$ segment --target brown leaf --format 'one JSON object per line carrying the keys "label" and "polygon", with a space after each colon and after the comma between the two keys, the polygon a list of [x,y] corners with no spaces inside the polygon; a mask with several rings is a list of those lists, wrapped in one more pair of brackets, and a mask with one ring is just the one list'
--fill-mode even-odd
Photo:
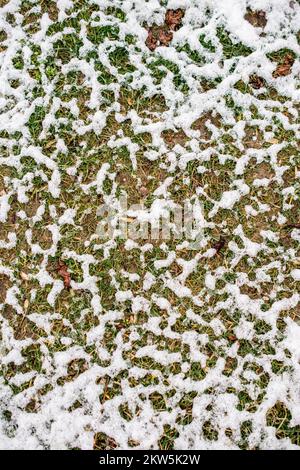
{"label": "brown leaf", "polygon": [[71,288],[70,287],[71,278],[70,274],[66,265],[63,261],[60,260],[58,263],[58,269],[57,271],[59,275],[63,278],[64,286],[67,289]]}
{"label": "brown leaf", "polygon": [[158,45],[158,40],[154,35],[152,30],[151,27],[148,31],[148,36],[145,43],[148,48],[152,51],[154,51]]}
{"label": "brown leaf", "polygon": [[148,29],[148,36],[145,43],[148,48],[152,51],[154,51],[159,45],[164,46],[168,46],[171,41],[173,37],[173,34],[165,25],[159,26],[156,26],[156,25]]}
{"label": "brown leaf", "polygon": [[146,197],[147,196],[149,192],[147,188],[148,187],[142,186],[141,186],[139,190],[140,194],[142,197]]}
{"label": "brown leaf", "polygon": [[216,254],[218,254],[222,249],[225,245],[226,243],[226,239],[224,237],[220,237],[219,241],[215,243],[212,247],[216,250]]}
{"label": "brown leaf", "polygon": [[118,330],[120,330],[124,328],[125,327],[125,323],[121,321],[120,322],[115,324],[115,328]]}
{"label": "brown leaf", "polygon": [[166,11],[165,20],[166,25],[170,27],[171,30],[175,30],[178,29],[181,25],[181,21],[184,15],[184,10],[180,9],[173,10],[171,9]]}
{"label": "brown leaf", "polygon": [[273,73],[273,77],[276,78],[281,76],[285,76],[290,74],[291,70],[289,69],[291,69],[290,65],[286,64],[281,64],[283,65],[278,65]]}
{"label": "brown leaf", "polygon": [[167,129],[168,130],[166,130],[162,132],[162,136],[166,144],[172,148],[177,144],[181,145],[183,147],[186,143],[188,139],[187,135],[185,134],[183,130],[175,131]]}
{"label": "brown leaf", "polygon": [[251,75],[249,81],[250,85],[255,89],[259,89],[265,85],[265,81],[262,77],[255,75]]}
{"label": "brown leaf", "polygon": [[153,52],[159,45],[164,46],[168,46],[173,39],[173,35],[172,31],[177,30],[181,25],[181,21],[184,14],[184,10],[180,9],[175,10],[167,10],[165,17],[165,24],[158,26],[159,25],[154,25],[148,28],[148,34],[147,38],[145,42],[146,46]]}
{"label": "brown leaf", "polygon": [[27,281],[29,280],[29,276],[25,273],[24,272],[20,272],[20,276],[22,280]]}
{"label": "brown leaf", "polygon": [[252,11],[250,8],[247,13],[246,13],[244,17],[252,26],[257,27],[265,27],[267,23],[266,13],[264,11],[260,10]]}
{"label": "brown leaf", "polygon": [[237,340],[237,337],[235,335],[231,334],[229,334],[228,337],[229,340],[233,342]]}
{"label": "brown leaf", "polygon": [[173,37],[173,33],[171,31],[167,31],[162,29],[160,31],[159,29],[158,37],[160,44],[164,46],[168,46],[171,41]]}
{"label": "brown leaf", "polygon": [[278,64],[274,72],[273,73],[273,77],[276,78],[281,76],[285,76],[290,74],[291,72],[291,68],[294,62],[294,58],[291,54],[287,53],[284,58],[282,62]]}

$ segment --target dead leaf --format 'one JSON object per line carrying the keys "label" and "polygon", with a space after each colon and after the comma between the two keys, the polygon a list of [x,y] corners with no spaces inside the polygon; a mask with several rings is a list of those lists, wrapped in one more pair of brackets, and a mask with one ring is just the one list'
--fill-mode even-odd
{"label": "dead leaf", "polygon": [[164,30],[160,30],[158,34],[158,38],[161,45],[166,46],[168,46],[171,41],[173,37],[173,33],[169,31]]}
{"label": "dead leaf", "polygon": [[150,50],[153,51],[159,46],[168,46],[171,41],[173,37],[173,33],[167,28],[163,25],[161,26],[154,26],[148,30],[148,36],[145,43]]}
{"label": "dead leaf", "polygon": [[166,25],[170,27],[171,30],[175,30],[179,28],[181,24],[181,21],[184,15],[184,10],[180,9],[173,10],[171,9],[166,11],[165,20]]}
{"label": "dead leaf", "polygon": [[226,243],[226,239],[224,237],[220,237],[219,241],[215,243],[212,247],[216,250],[216,254],[218,254],[222,249],[225,245]]}
{"label": "dead leaf", "polygon": [[290,69],[291,69],[290,65],[286,64],[281,64],[283,65],[278,65],[273,73],[273,77],[276,78],[281,76],[285,76],[290,74]]}
{"label": "dead leaf", "polygon": [[20,272],[20,276],[22,280],[27,281],[29,280],[29,276],[25,273],[24,272]]}
{"label": "dead leaf", "polygon": [[250,85],[255,89],[259,89],[264,86],[265,86],[265,81],[262,77],[255,75],[251,75],[249,81]]}
{"label": "dead leaf", "polygon": [[168,46],[173,38],[173,31],[177,30],[181,25],[181,20],[184,15],[184,10],[180,9],[175,10],[167,10],[165,17],[165,23],[162,25],[154,25],[148,28],[148,35],[145,43],[148,48],[153,51],[159,46]]}
{"label": "dead leaf", "polygon": [[158,45],[158,38],[154,36],[152,29],[150,28],[148,31],[148,35],[145,43],[148,48],[152,51],[154,51]]}
{"label": "dead leaf", "polygon": [[229,340],[233,342],[237,340],[237,337],[235,335],[231,334],[229,334],[228,337]]}
{"label": "dead leaf", "polygon": [[121,329],[125,328],[125,323],[121,321],[120,323],[115,324],[115,326],[117,330],[121,330]]}
{"label": "dead leaf", "polygon": [[67,267],[65,263],[63,261],[59,261],[58,264],[58,271],[57,271],[60,276],[62,276],[65,288],[68,289],[70,288],[71,277]]}
{"label": "dead leaf", "polygon": [[139,191],[141,196],[144,197],[146,197],[148,194],[148,190],[145,186],[141,186]]}
{"label": "dead leaf", "polygon": [[256,27],[260,27],[262,28],[266,26],[267,22],[266,14],[264,11],[260,10],[252,11],[250,8],[247,13],[246,13],[244,17],[252,26]]}
{"label": "dead leaf", "polygon": [[283,76],[289,75],[291,72],[291,68],[294,62],[294,58],[291,54],[287,53],[284,58],[282,62],[278,64],[275,70],[272,75],[273,75],[274,78],[277,78]]}

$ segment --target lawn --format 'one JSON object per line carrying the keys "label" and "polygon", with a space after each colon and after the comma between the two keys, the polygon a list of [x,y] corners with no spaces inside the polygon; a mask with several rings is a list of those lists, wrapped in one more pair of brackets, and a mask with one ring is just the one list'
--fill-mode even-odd
{"label": "lawn", "polygon": [[[85,0],[0,0],[0,448],[5,449],[300,449],[300,114],[300,2],[292,0]],[[190,233],[186,225],[176,233],[174,219],[184,207],[192,207],[193,229]],[[111,229],[103,235],[100,224]]]}

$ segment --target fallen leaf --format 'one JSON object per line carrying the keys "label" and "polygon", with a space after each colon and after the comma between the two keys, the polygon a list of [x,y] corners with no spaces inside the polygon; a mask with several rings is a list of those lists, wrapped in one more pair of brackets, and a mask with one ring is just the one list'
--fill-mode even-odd
{"label": "fallen leaf", "polygon": [[163,26],[154,26],[148,30],[148,36],[145,43],[150,50],[153,51],[159,46],[168,46],[171,41],[173,37],[173,33],[166,28],[165,25],[161,25]]}
{"label": "fallen leaf", "polygon": [[276,78],[281,76],[285,76],[289,74],[290,74],[290,65],[287,64],[277,65],[275,72],[274,70],[273,77]]}
{"label": "fallen leaf", "polygon": [[176,30],[181,25],[181,21],[184,15],[184,10],[180,9],[173,10],[171,9],[166,11],[165,20],[166,25],[169,26],[171,30]]}
{"label": "fallen leaf", "polygon": [[148,48],[152,51],[154,51],[158,45],[158,40],[154,35],[152,30],[151,27],[148,31],[148,35],[145,43]]}
{"label": "fallen leaf", "polygon": [[260,10],[253,11],[249,9],[249,10],[245,15],[244,17],[252,26],[257,27],[265,27],[267,23],[266,13],[264,11]]}
{"label": "fallen leaf", "polygon": [[141,186],[139,191],[141,196],[142,196],[144,197],[148,195],[148,190],[145,186]]}
{"label": "fallen leaf", "polygon": [[262,77],[255,75],[251,75],[249,81],[250,85],[255,89],[259,89],[264,86],[265,86],[265,81]]}
{"label": "fallen leaf", "polygon": [[222,249],[225,245],[226,243],[226,239],[222,237],[220,237],[219,241],[215,243],[212,247],[216,250],[216,254],[218,254]]}
{"label": "fallen leaf", "polygon": [[273,75],[274,78],[277,78],[283,76],[289,75],[291,72],[291,68],[294,62],[294,57],[290,54],[287,53],[284,58],[282,62],[278,64],[275,70],[272,75]]}
{"label": "fallen leaf", "polygon": [[65,288],[68,289],[70,288],[71,277],[67,267],[65,263],[63,261],[59,261],[58,264],[58,271],[57,271],[60,276],[62,276]]}
{"label": "fallen leaf", "polygon": [[153,51],[159,46],[168,46],[173,38],[173,31],[177,30],[181,25],[181,20],[184,15],[184,10],[180,9],[175,10],[167,10],[165,16],[165,24],[158,26],[159,25],[154,25],[148,28],[148,35],[145,43],[148,48]]}
{"label": "fallen leaf", "polygon": [[169,31],[163,30],[159,30],[158,37],[160,44],[164,46],[168,46],[171,41],[173,37],[173,33]]}
{"label": "fallen leaf", "polygon": [[235,335],[231,334],[229,334],[228,337],[229,340],[234,342],[235,340],[236,342],[237,338]]}

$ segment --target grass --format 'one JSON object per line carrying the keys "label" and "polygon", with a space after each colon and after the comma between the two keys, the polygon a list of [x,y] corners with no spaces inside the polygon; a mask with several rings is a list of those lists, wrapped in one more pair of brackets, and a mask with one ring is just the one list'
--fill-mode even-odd
{"label": "grass", "polygon": [[[229,59],[240,56],[245,56],[249,55],[252,51],[250,47],[245,46],[244,44],[240,42],[235,42],[231,40],[230,34],[223,28],[221,27],[217,29],[217,36],[223,49],[223,54],[226,59]],[[211,49],[211,46],[208,47]]]}
{"label": "grass", "polygon": [[[112,404],[118,424],[127,431],[132,423],[136,426],[149,411],[158,434],[153,446],[163,450],[177,449],[179,438],[197,427],[197,437],[206,445],[216,445],[223,430],[229,446],[245,449],[260,448],[264,441],[253,436],[258,414],[267,397],[271,379],[281,380],[295,373],[291,353],[284,342],[289,321],[299,322],[299,305],[283,310],[273,325],[270,320],[274,303],[291,297],[300,286],[289,274],[299,263],[299,244],[288,225],[299,223],[298,145],[296,127],[300,119],[289,112],[297,110],[295,103],[282,93],[275,79],[256,90],[252,76],[240,78],[220,98],[211,112],[198,110],[189,130],[173,123],[182,110],[180,102],[189,103],[190,93],[214,93],[224,80],[224,76],[201,75],[201,67],[232,60],[232,74],[240,60],[254,52],[220,24],[213,39],[205,33],[198,35],[199,47],[183,39],[177,42],[169,56],[143,49],[137,33],[126,28],[128,14],[114,5],[99,11],[97,5],[77,0],[65,19],[59,22],[56,2],[39,2],[40,10],[32,15],[32,2],[22,1],[23,27],[31,54],[28,61],[21,46],[12,59],[12,87],[30,102],[50,94],[50,101],[36,106],[26,122],[26,132],[0,131],[1,161],[0,196],[9,193],[9,217],[5,224],[0,223],[0,239],[5,244],[13,232],[17,238],[15,246],[0,248],[1,265],[12,270],[11,277],[0,271],[1,340],[18,344],[21,361],[8,360],[0,375],[12,398],[1,410],[6,425],[19,417],[15,403],[22,396],[22,413],[39,414],[52,399],[53,392],[62,393],[74,385],[73,398],[65,406],[71,417],[84,415],[87,422],[97,408],[97,414],[81,432],[89,434],[90,447],[99,450],[119,448],[120,444],[113,430],[102,427]],[[99,205],[126,192],[130,204],[144,203],[147,208],[151,207],[168,176],[167,196],[179,204],[196,196],[202,203],[204,216],[210,222],[205,229],[206,246],[195,253],[179,247],[173,239],[164,246],[150,237],[129,250],[122,238],[116,238],[110,248],[95,237]],[[291,425],[292,411],[286,402],[276,402],[266,411],[264,432],[274,431],[277,440],[299,446],[299,425]],[[59,198],[50,194],[49,183],[54,172],[25,153],[28,145],[35,145],[56,164],[61,178]],[[44,55],[42,47],[34,42],[37,18],[47,12],[52,20],[46,37],[53,42],[53,51]],[[250,188],[231,209],[219,209],[211,216],[212,210],[225,192],[236,189],[239,179]],[[52,306],[48,301],[54,282],[63,281],[57,266],[62,259],[73,283],[90,280],[84,285],[61,290]],[[224,396],[233,398],[233,411],[239,415],[237,429],[224,428],[226,420],[217,402]],[[167,281],[180,278],[196,254],[201,256],[183,281],[190,290],[193,297],[179,295]],[[49,230],[69,208],[75,209],[74,223],[59,226],[54,252],[50,251],[56,235]],[[257,305],[260,315],[248,310],[234,295],[235,288]],[[91,82],[80,67],[69,65],[76,58],[95,70],[95,83]],[[291,51],[285,48],[267,55],[268,60],[281,64]],[[102,185],[93,184],[104,162],[110,165]],[[246,251],[249,242],[264,243],[264,249],[252,256]],[[126,434],[128,448],[144,447],[142,439]],[[155,262],[166,259],[170,250],[176,252],[176,259],[158,270]],[[205,251],[216,246],[222,238],[225,242],[215,256],[204,258]],[[95,111],[106,114],[105,126],[98,128],[94,121]],[[78,353],[66,359],[61,369],[54,364],[74,347]],[[16,297],[22,311],[15,309],[10,299],[12,285],[16,287]],[[128,142],[137,145],[135,169],[132,165]],[[131,291],[132,297],[124,301],[116,301],[117,291]],[[57,104],[52,124],[48,127],[47,118],[55,97]],[[160,142],[156,142],[152,127],[163,122]],[[163,84],[167,76],[176,94],[176,99],[168,94]],[[216,276],[215,289],[207,286],[207,273]],[[146,290],[145,281],[148,274],[154,275],[154,284]],[[79,109],[78,117],[69,109],[74,99]],[[41,251],[36,253],[28,241],[29,234]],[[145,347],[153,347],[157,353],[138,354]],[[80,448],[79,436],[66,447]],[[39,282],[42,267],[51,277]],[[181,65],[196,66],[192,76]],[[34,82],[27,86],[24,77],[27,71]],[[137,115],[144,128],[138,129],[133,122]],[[237,123],[244,124],[242,137],[237,134]],[[192,156],[186,166],[181,164],[186,153]],[[85,25],[87,46],[79,33]],[[7,40],[6,32],[0,30],[0,43]],[[88,392],[97,389],[97,404]],[[12,24],[16,21],[12,12],[6,19]],[[268,186],[255,184],[265,179],[270,179]],[[7,435],[14,436],[18,431],[10,427]],[[114,147],[111,142],[129,138]],[[269,230],[277,236],[273,239],[266,236]],[[80,393],[81,379],[87,392]],[[142,296],[147,306],[138,306]],[[151,94],[145,84],[152,82]],[[210,381],[216,370],[218,380]],[[84,256],[91,256],[87,267]],[[45,212],[37,213],[43,203]]]}

